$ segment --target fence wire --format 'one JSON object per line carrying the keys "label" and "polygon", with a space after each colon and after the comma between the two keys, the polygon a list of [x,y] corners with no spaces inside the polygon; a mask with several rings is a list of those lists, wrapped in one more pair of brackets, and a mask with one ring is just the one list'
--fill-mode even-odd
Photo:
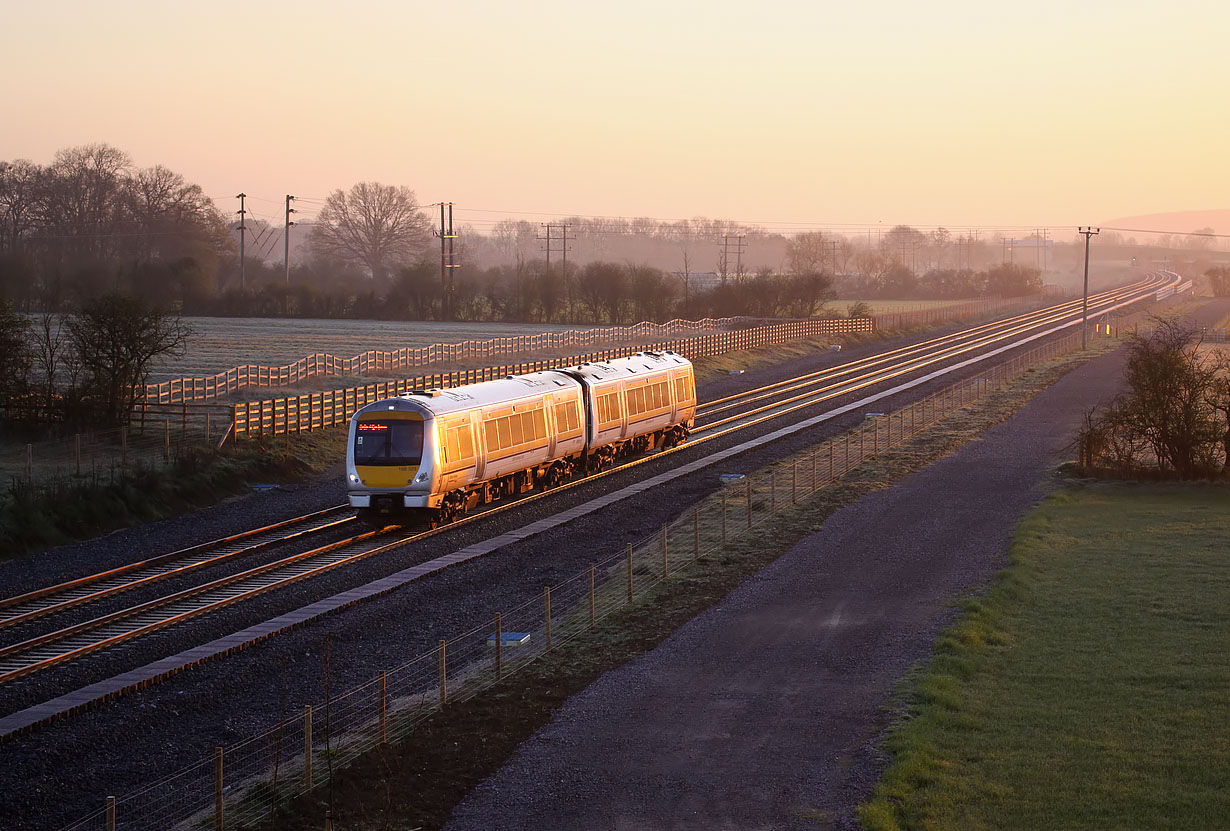
{"label": "fence wire", "polygon": [[229,747],[216,749],[211,757],[110,802],[65,828],[69,831],[138,831],[255,829],[263,826],[279,805],[328,783],[330,774],[376,746],[408,737],[415,725],[452,703],[469,699],[561,645],[587,632],[613,613],[639,602],[663,581],[688,568],[703,568],[705,559],[721,557],[730,542],[748,534],[780,512],[808,498],[869,459],[904,442],[1040,364],[1080,348],[1079,333],[1043,345],[891,413],[868,417],[861,426],[724,486],[652,534],[546,590],[540,600],[528,602],[441,642],[435,649],[385,671],[372,680],[297,713],[286,715],[274,727]]}

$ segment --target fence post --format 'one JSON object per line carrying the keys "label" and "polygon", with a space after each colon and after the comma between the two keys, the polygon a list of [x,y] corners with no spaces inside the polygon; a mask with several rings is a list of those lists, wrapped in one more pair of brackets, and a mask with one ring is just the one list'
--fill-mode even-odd
{"label": "fence post", "polygon": [[116,831],[116,797],[112,796],[108,796],[106,800],[106,831]]}
{"label": "fence post", "polygon": [[694,552],[694,559],[699,559],[700,553],[699,526],[699,506],[695,506],[693,513],[693,530]]}
{"label": "fence post", "polygon": [[594,627],[596,620],[595,574],[595,564],[590,562],[588,570],[589,592],[589,626]]}
{"label": "fence post", "polygon": [[551,589],[547,585],[544,589],[545,621],[545,638],[546,644],[545,648],[548,652],[552,647],[552,630]]}
{"label": "fence post", "polygon": [[27,482],[32,484],[32,468],[33,444],[27,444],[26,449],[26,464]]}
{"label": "fence post", "polygon": [[388,709],[387,686],[387,671],[382,670],[379,675],[379,743],[382,745],[387,744],[387,723]]}
{"label": "fence post", "polygon": [[223,747],[219,746],[215,750],[215,827],[217,831],[224,831],[223,783]]}
{"label": "fence post", "polygon": [[792,460],[792,493],[791,504],[797,504],[798,469],[797,460]]}
{"label": "fence post", "polygon": [[727,541],[727,495],[724,490],[721,495],[721,538],[723,546],[725,546]]}
{"label": "fence post", "polygon": [[76,473],[77,477],[81,475],[81,435],[78,431],[75,435],[75,453]]}
{"label": "fence post", "polygon": [[751,478],[749,474],[746,480],[747,523],[747,527],[750,529],[753,524],[753,510],[752,491]]}
{"label": "fence post", "polygon": [[496,672],[497,680],[502,679],[502,614],[497,612],[495,616],[496,662]]}
{"label": "fence post", "polygon": [[170,461],[170,442],[169,419],[164,419],[164,461]]}
{"label": "fence post", "polygon": [[312,705],[305,705],[304,718],[304,752],[305,762],[304,773],[306,790],[310,792],[314,786],[312,750],[313,750]]}
{"label": "fence post", "polygon": [[627,597],[629,605],[633,602],[634,590],[633,557],[633,546],[629,542],[626,547],[626,567]]}
{"label": "fence post", "polygon": [[835,452],[834,443],[830,440],[828,443],[828,480],[830,484],[834,481],[835,465]]}
{"label": "fence post", "polygon": [[440,640],[438,650],[438,664],[439,698],[440,706],[443,707],[447,704],[447,661],[446,652],[447,648],[445,640]]}
{"label": "fence post", "polygon": [[663,579],[667,579],[669,575],[668,536],[668,527],[665,523],[661,525],[660,538],[660,542],[663,571]]}

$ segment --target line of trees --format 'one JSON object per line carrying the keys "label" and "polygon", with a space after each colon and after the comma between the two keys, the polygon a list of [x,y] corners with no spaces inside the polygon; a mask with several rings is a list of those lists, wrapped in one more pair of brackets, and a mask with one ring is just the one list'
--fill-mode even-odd
{"label": "line of trees", "polygon": [[48,421],[95,426],[125,424],[133,407],[136,390],[149,381],[149,368],[154,358],[165,354],[180,355],[192,332],[176,315],[169,315],[131,294],[109,292],[89,301],[66,315],[44,313],[33,318],[17,313],[7,301],[0,298],[0,405],[8,421]]}
{"label": "line of trees", "polygon": [[[237,221],[228,221],[197,185],[165,167],[137,168],[125,152],[104,143],[59,150],[47,166],[28,161],[0,162],[0,293],[22,311],[67,311],[108,292],[123,291],[145,298],[152,306],[201,315],[437,316],[440,308],[428,276],[436,261],[431,218],[408,187],[363,182],[329,193],[317,215],[296,227],[289,281],[284,263],[273,262],[282,228],[248,216],[249,244],[240,282]],[[710,314],[821,314],[824,300],[834,292],[853,297],[958,297],[1035,291],[1039,283],[1020,265],[1004,272],[995,266],[996,244],[938,229],[929,233],[899,225],[873,237],[810,232],[788,237],[739,223],[701,218],[679,221],[571,217],[556,224],[557,235],[567,225],[568,271],[560,259],[547,266],[538,223],[504,220],[485,235],[465,227],[453,242],[461,268],[454,269],[455,312],[470,319],[624,322],[631,318]],[[391,297],[397,311],[381,311]]]}

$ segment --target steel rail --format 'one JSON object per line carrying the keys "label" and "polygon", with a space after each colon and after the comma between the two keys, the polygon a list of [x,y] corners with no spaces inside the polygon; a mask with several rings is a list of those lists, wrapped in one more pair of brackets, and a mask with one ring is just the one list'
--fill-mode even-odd
{"label": "steel rail", "polygon": [[[347,509],[347,505],[339,505],[136,562],[0,600],[0,629],[9,627],[148,584],[303,536],[319,532],[355,521],[353,515],[316,525],[318,520]],[[211,553],[245,540],[255,540],[251,544],[217,554]],[[288,531],[296,526],[307,526]]]}
{"label": "steel rail", "polygon": [[[867,372],[832,383],[827,382],[849,375],[867,365],[860,361],[801,377],[814,379],[797,384],[795,378],[748,392],[749,397],[740,404],[746,405],[800,390],[809,390],[800,394],[714,421],[707,422],[693,431],[693,436],[727,424],[832,390],[837,390],[839,394],[862,388],[861,380],[874,377],[885,378],[879,371]],[[933,351],[917,357],[911,355],[906,363],[897,363],[889,377],[897,377],[908,372],[938,363],[976,348],[1005,340],[1037,326],[1060,321],[1071,316],[1072,311],[1043,317],[1035,316],[1027,322],[1004,328],[984,336],[945,344],[941,351]],[[1130,294],[1117,292],[1114,297],[1102,296],[1097,301],[1099,310]],[[731,404],[710,413],[732,409],[737,405]],[[832,395],[816,398],[816,401],[828,400]],[[763,392],[775,387],[782,387],[771,392]],[[875,361],[872,366],[883,363]]]}
{"label": "steel rail", "polygon": [[[1070,302],[995,321],[958,332],[901,347],[790,379],[706,402],[698,407],[698,411],[708,415],[737,407],[761,397],[767,397],[782,391],[777,388],[806,385],[808,380],[822,376],[829,378],[851,373],[860,369],[883,364],[901,356],[924,352],[938,345],[965,340],[980,332],[1006,328],[1022,321],[1052,318],[1069,306],[1072,311],[1081,307],[1081,301]],[[1094,298],[1126,297],[1157,284],[1156,280],[1145,280],[1127,287],[1116,288],[1099,294]]]}
{"label": "steel rail", "polygon": [[[820,375],[826,375],[845,368],[858,368],[885,362],[901,355],[924,350],[947,342],[961,339],[984,330],[1002,328],[1007,324],[1035,317],[1052,315],[1069,307],[1076,309],[1081,307],[1082,300],[1075,300],[1001,319],[890,350],[793,378],[712,400],[700,405],[699,409],[711,412],[714,407],[743,399],[752,394],[777,388]],[[1126,296],[1146,290],[1160,282],[1157,278],[1149,278],[1127,286],[1107,290],[1094,297],[1104,297],[1112,295]]]}
{"label": "steel rail", "polygon": [[[519,507],[526,503],[627,469],[775,418],[816,403],[809,401],[667,451],[643,458],[545,492],[537,492],[461,519],[447,526],[417,533],[370,548],[348,553],[341,550],[382,533],[374,531],[232,575],[53,633],[0,649],[0,684],[63,662],[172,625],[356,561],[503,511]],[[173,604],[194,601],[151,620],[134,620],[111,631],[103,638],[81,643],[71,641],[74,636]],[[856,386],[826,395],[830,398],[856,391],[919,369],[919,364],[871,376]],[[16,664],[2,659],[25,652],[29,653],[55,641],[67,642],[58,653]],[[1071,321],[1026,338],[1024,343],[1077,324]],[[1146,292],[1131,300],[1103,311],[1138,302],[1148,296]],[[988,354],[999,354],[1022,344],[1000,346]],[[975,351],[986,343],[968,345],[955,353]],[[975,356],[959,366],[981,360]],[[1033,325],[1024,327],[1024,332],[1038,327]],[[315,556],[319,563],[308,562]]]}

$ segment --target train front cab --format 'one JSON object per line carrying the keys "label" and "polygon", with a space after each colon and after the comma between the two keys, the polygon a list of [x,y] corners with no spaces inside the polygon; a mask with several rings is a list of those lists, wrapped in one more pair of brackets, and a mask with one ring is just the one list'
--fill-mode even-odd
{"label": "train front cab", "polygon": [[391,399],[363,408],[352,420],[347,457],[348,503],[368,517],[381,517],[390,522],[405,521],[408,507],[427,507],[435,459],[434,422],[430,413],[421,410],[405,399]]}

